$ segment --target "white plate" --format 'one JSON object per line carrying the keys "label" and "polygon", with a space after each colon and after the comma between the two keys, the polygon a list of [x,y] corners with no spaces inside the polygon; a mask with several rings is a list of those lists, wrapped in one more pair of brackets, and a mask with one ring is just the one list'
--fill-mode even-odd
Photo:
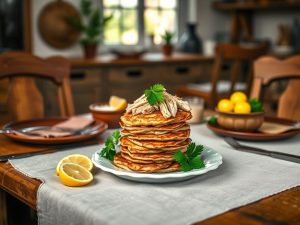
{"label": "white plate", "polygon": [[140,173],[128,171],[124,170],[113,165],[112,162],[104,158],[99,155],[100,150],[94,153],[92,157],[92,160],[95,166],[99,168],[104,171],[108,172],[125,179],[134,181],[150,183],[166,183],[170,182],[183,181],[208,172],[217,169],[222,163],[222,158],[221,154],[210,148],[206,147],[205,146],[201,156],[205,163],[205,167],[200,169],[195,169],[191,171],[186,172],[182,172],[158,173]]}

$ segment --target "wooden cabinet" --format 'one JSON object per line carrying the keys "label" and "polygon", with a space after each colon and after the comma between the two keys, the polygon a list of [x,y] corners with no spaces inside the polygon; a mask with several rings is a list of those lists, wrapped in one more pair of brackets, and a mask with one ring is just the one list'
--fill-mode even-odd
{"label": "wooden cabinet", "polygon": [[[191,82],[198,82],[210,80],[209,74],[213,58],[200,55],[176,54],[171,57],[164,57],[159,54],[146,54],[144,58],[132,60],[120,60],[112,58],[101,57],[101,59],[86,60],[84,59],[71,59],[72,68],[71,75],[71,87],[73,95],[75,110],[76,114],[89,112],[89,105],[98,102],[107,102],[111,95],[115,95],[126,98],[130,103],[141,95],[143,91],[156,83],[160,83],[164,85],[170,93],[174,94],[179,86]],[[45,116],[54,116],[59,115],[59,111],[57,97],[57,88],[51,81],[36,79],[37,86],[44,97],[45,107]],[[0,110],[1,119],[9,120],[5,116],[8,112],[4,108],[6,102],[7,83],[0,83],[0,106],[3,106]]]}
{"label": "wooden cabinet", "polygon": [[126,98],[130,103],[141,95],[143,91],[151,85],[157,83],[162,83],[170,93],[174,93],[179,86],[191,82],[199,82],[210,79],[209,74],[213,58],[200,55],[176,54],[174,56],[166,58],[158,54],[146,54],[143,58],[132,60],[118,59],[102,57],[101,59],[88,60],[72,59],[72,74],[71,81],[75,104],[76,113],[83,113],[88,111],[88,105],[97,102],[106,102],[111,95],[115,95]]}

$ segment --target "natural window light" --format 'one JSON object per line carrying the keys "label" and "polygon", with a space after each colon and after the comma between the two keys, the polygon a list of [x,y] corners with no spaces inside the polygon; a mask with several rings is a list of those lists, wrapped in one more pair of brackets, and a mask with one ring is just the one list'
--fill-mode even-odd
{"label": "natural window light", "polygon": [[104,44],[109,45],[133,45],[144,44],[144,42],[146,37],[152,37],[155,44],[161,44],[161,35],[166,31],[177,32],[178,19],[177,14],[178,5],[177,0],[103,0],[104,15],[109,15],[113,13],[113,18],[107,25],[104,31]]}

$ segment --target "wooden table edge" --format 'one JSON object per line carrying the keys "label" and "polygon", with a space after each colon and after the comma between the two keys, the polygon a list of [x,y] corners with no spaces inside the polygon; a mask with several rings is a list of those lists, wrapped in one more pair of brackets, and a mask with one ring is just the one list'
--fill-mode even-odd
{"label": "wooden table edge", "polygon": [[[271,213],[274,217],[283,215],[288,217],[282,218],[288,223],[283,224],[295,224],[291,221],[300,217],[300,186],[292,188],[267,197],[240,207],[238,207],[196,223],[198,225],[204,225],[221,224],[264,224],[266,225],[275,223],[277,219],[271,218],[264,218],[269,216],[264,211],[270,209],[276,212]],[[30,178],[16,169],[8,162],[4,163],[0,163],[0,170],[1,188],[20,200],[33,209],[36,210],[37,198],[37,191],[42,183],[39,179]],[[299,210],[294,210],[294,213],[286,208],[287,205],[294,206]],[[273,203],[280,207],[274,208]],[[286,221],[287,218],[290,221]]]}

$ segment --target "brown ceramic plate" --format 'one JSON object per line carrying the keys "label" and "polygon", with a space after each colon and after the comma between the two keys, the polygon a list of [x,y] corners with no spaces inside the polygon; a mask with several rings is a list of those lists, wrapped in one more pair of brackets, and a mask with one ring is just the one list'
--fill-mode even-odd
{"label": "brown ceramic plate", "polygon": [[[283,133],[277,134],[269,134],[258,132],[244,132],[234,131],[226,129],[223,128],[218,125],[212,125],[207,123],[207,127],[211,130],[218,135],[223,136],[229,136],[238,139],[242,140],[255,141],[267,141],[278,140],[288,138],[297,135],[300,131],[298,130],[291,130]],[[296,123],[296,122],[291,120],[279,118],[271,117],[265,117],[265,122],[270,122],[279,123],[287,125],[292,125]]]}
{"label": "brown ceramic plate", "polygon": [[[58,137],[48,138],[36,136],[28,136],[28,137],[21,135],[17,135],[13,133],[4,133],[4,135],[11,139],[15,141],[30,143],[35,144],[63,144],[84,141],[96,137],[107,129],[108,125],[104,122],[99,121],[95,121],[94,124],[95,128],[88,129],[77,132],[70,136],[62,137]],[[3,129],[5,131],[9,130],[11,132],[15,131],[24,132],[31,130],[35,130],[44,127],[50,127],[58,123],[61,123],[69,118],[42,118],[44,119],[27,120],[9,123],[4,126]]]}

